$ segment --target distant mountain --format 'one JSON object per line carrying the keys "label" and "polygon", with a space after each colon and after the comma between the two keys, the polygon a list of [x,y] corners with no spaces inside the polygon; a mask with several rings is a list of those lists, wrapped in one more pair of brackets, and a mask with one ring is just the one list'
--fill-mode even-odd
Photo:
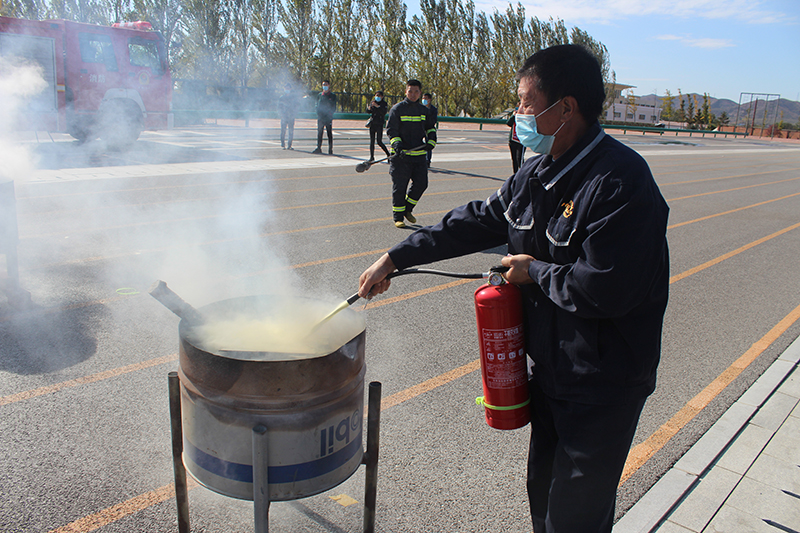
{"label": "distant mountain", "polygon": [[[718,117],[724,112],[728,114],[731,126],[736,119],[738,110],[739,124],[744,125],[748,118],[758,126],[764,122],[767,126],[774,121],[779,123],[782,119],[785,123],[794,124],[800,123],[800,102],[783,99],[769,99],[766,119],[764,112],[766,103],[764,99],[754,100],[744,99],[740,108],[738,103],[728,99],[717,99],[709,97],[709,111]],[[698,105],[703,106],[703,94],[691,93],[683,95],[688,109],[688,98],[695,97]],[[637,98],[639,102],[652,104],[655,95],[651,94]],[[676,94],[672,106],[677,109],[680,104]],[[663,95],[658,95],[659,102],[663,100]]]}

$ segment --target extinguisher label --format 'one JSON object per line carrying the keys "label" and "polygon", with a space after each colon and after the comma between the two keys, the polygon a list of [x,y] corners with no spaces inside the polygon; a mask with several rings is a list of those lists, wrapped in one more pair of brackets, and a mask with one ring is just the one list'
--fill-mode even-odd
{"label": "extinguisher label", "polygon": [[523,332],[521,326],[505,329],[481,329],[481,335],[486,361],[485,377],[487,381],[486,386],[491,389],[509,389],[527,384],[526,356],[524,348]]}

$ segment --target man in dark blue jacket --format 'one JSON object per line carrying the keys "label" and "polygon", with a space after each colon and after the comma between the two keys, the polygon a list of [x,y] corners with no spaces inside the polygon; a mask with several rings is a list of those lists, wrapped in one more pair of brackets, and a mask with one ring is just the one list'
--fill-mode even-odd
{"label": "man in dark blue jacket", "polygon": [[645,161],[637,153],[605,134],[597,122],[605,95],[598,61],[580,45],[562,45],[540,51],[529,58],[518,73],[520,103],[516,118],[519,141],[541,155],[530,159],[486,201],[473,202],[449,212],[437,226],[420,229],[384,255],[361,275],[359,293],[363,297],[384,292],[391,282],[385,276],[394,270],[471,253],[507,244],[509,255],[502,259],[508,281],[521,286],[526,324],[526,349],[529,359],[532,421],[527,484],[534,533],[588,532],[607,533],[612,529],[617,488],[645,399],[654,390],[669,283],[666,231],[668,208]]}

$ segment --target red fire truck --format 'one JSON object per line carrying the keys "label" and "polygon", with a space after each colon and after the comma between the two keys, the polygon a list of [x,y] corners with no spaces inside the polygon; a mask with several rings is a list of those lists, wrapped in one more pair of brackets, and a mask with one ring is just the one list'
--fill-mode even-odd
{"label": "red fire truck", "polygon": [[37,21],[0,17],[0,56],[15,63],[32,63],[40,65],[47,88],[29,100],[21,114],[19,129],[68,133],[82,142],[99,137],[112,147],[123,147],[135,141],[143,129],[163,129],[172,127],[172,81],[167,62],[163,37],[146,22],[119,23],[109,27],[58,20]]}

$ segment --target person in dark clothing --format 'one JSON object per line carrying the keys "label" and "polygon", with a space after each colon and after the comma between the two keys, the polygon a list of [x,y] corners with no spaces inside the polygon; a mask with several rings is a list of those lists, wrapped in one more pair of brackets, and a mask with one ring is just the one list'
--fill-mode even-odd
{"label": "person in dark clothing", "polygon": [[426,155],[436,146],[436,135],[435,124],[426,107],[419,102],[421,94],[421,82],[413,79],[407,82],[406,98],[392,107],[388,115],[387,132],[395,157],[391,157],[389,171],[393,181],[392,199],[393,219],[396,227],[405,228],[404,218],[413,223],[417,222],[412,212],[428,185],[428,169]]}
{"label": "person in dark clothing", "polygon": [[[432,98],[433,98],[431,93],[424,93],[422,97],[422,104],[427,108],[429,113],[433,116],[434,126],[438,131],[438,111],[437,107],[432,105]],[[427,155],[427,166],[430,167],[432,158],[432,151],[429,151]]]}
{"label": "person in dark clothing", "polygon": [[519,286],[522,292],[531,397],[531,427],[527,487],[534,533],[588,532],[611,533],[617,488],[645,400],[654,391],[669,284],[669,262],[666,232],[669,209],[643,157],[603,132],[598,122],[605,94],[599,63],[591,53],[579,45],[561,45],[542,50],[529,57],[517,74],[520,102],[516,122],[520,143],[541,155],[530,159],[487,200],[470,202],[449,212],[436,226],[422,228],[391,249],[360,276],[359,295],[364,298],[387,291],[391,271],[508,245],[508,256],[502,258],[506,280]]}
{"label": "person in dark clothing", "polygon": [[391,154],[383,142],[383,133],[385,120],[388,108],[386,101],[384,100],[382,91],[377,91],[367,107],[367,113],[370,113],[369,125],[370,133],[370,162],[374,161],[375,143],[383,150],[387,157]]}
{"label": "person in dark clothing", "polygon": [[311,153],[318,154],[322,154],[321,150],[323,135],[323,129],[327,130],[328,143],[329,147],[328,153],[333,154],[332,120],[336,109],[337,97],[330,89],[330,84],[327,80],[322,83],[322,92],[319,94],[316,107],[318,136],[317,134],[317,148]]}
{"label": "person in dark clothing", "polygon": [[509,134],[509,140],[508,142],[511,156],[513,172],[516,173],[521,166],[524,159],[525,146],[521,144],[517,135],[515,116],[517,112],[516,108],[510,116],[506,124],[511,128]]}
{"label": "person in dark clothing", "polygon": [[[291,84],[287,83],[285,86],[285,92],[279,99],[278,103],[280,118],[281,135],[280,133],[281,147],[284,149],[293,150],[292,146],[296,111],[298,103],[293,91]],[[288,131],[288,144],[286,137],[287,129]]]}

